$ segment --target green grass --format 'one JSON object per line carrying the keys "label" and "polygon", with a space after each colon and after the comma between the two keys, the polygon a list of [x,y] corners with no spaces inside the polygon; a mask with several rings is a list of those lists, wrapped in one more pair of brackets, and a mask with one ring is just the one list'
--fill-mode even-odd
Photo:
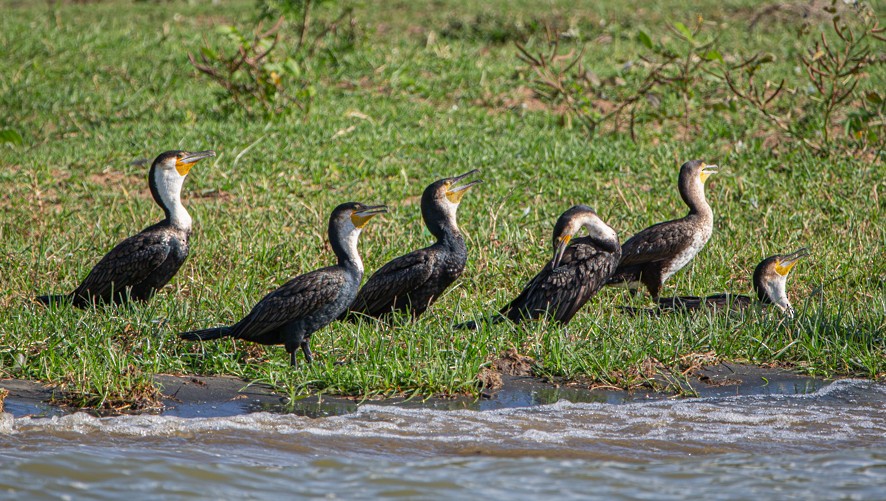
{"label": "green grass", "polygon": [[[229,374],[270,383],[291,395],[315,392],[359,395],[476,393],[479,369],[510,346],[539,361],[539,375],[631,387],[648,379],[641,368],[650,358],[677,372],[690,354],[709,353],[724,360],[793,366],[812,375],[883,378],[886,373],[886,174],[880,156],[820,158],[788,145],[774,152],[753,121],[701,109],[691,137],[667,127],[641,130],[636,144],[624,135],[587,136],[560,126],[556,115],[493,105],[525,83],[504,29],[517,23],[557,18],[577,27],[584,41],[608,34],[610,43],[586,54],[587,67],[605,77],[642,51],[635,37],[638,28],[663,38],[668,23],[706,17],[723,53],[773,52],[781,61],[775,68],[795,84],[800,80],[788,57],[801,49],[790,17],[776,17],[748,34],[747,23],[759,9],[745,0],[706,2],[687,8],[683,2],[644,3],[548,2],[390,2],[357,5],[361,37],[357,47],[324,67],[312,113],[269,120],[220,111],[212,85],[196,76],[185,57],[215,35],[213,25],[250,19],[256,11],[253,0],[229,2],[108,2],[58,6],[2,0],[0,27],[0,129],[13,128],[25,138],[22,147],[0,144],[0,375],[59,383],[79,406],[118,408],[150,392],[151,376],[158,373]],[[623,240],[645,226],[686,213],[675,187],[678,166],[695,157],[726,168],[708,181],[707,194],[715,213],[715,235],[696,259],[666,284],[664,294],[748,293],[751,270],[765,256],[808,246],[813,256],[797,265],[787,284],[799,316],[791,321],[773,313],[628,316],[617,305],[646,305],[648,297],[631,299],[618,290],[601,291],[566,328],[545,324],[488,326],[478,332],[453,332],[450,324],[494,309],[513,297],[550,256],[550,231],[557,216],[574,203],[592,204]],[[329,211],[344,200],[389,204],[392,213],[370,222],[359,243],[368,274],[393,257],[431,242],[421,222],[418,198],[427,183],[479,167],[486,182],[464,198],[459,217],[470,251],[465,275],[418,321],[336,323],[314,335],[315,364],[292,370],[281,347],[263,348],[229,340],[204,344],[179,341],[176,332],[237,321],[266,293],[293,276],[333,262],[324,236]],[[182,196],[195,222],[191,257],[170,285],[148,305],[46,310],[30,301],[36,293],[69,292],[112,245],[162,217],[145,186],[146,167],[131,161],[176,149],[215,149],[220,155],[193,168]],[[467,33],[446,31],[454,19],[470,23],[480,11],[494,19]],[[881,90],[886,80],[880,67],[860,86]],[[529,47],[541,48],[539,36],[530,34]]]}

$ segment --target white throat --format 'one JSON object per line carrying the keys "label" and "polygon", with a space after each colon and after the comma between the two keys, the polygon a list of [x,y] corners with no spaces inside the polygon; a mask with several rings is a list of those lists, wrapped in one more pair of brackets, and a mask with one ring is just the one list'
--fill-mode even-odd
{"label": "white throat", "polygon": [[617,246],[619,242],[616,232],[610,227],[597,217],[590,218],[582,224],[587,230],[589,235],[595,237],[600,240],[614,242]]}
{"label": "white throat", "polygon": [[164,206],[169,211],[171,224],[176,227],[186,231],[190,231],[192,224],[192,219],[181,202],[181,190],[185,177],[178,174],[175,169],[161,169],[156,170],[157,174],[155,180],[158,193]]}
{"label": "white throat", "polygon": [[457,223],[457,212],[459,205],[458,203],[452,203],[449,199],[444,197],[443,210],[444,216],[448,223],[454,230],[459,231]]}
{"label": "white throat", "polygon": [[793,314],[793,309],[786,295],[786,276],[781,276],[781,275],[767,287],[767,293],[774,304],[781,310],[791,315]]}
{"label": "white throat", "polygon": [[362,229],[352,225],[349,225],[344,240],[344,245],[349,259],[361,273],[364,271],[363,263],[358,251],[358,244],[359,236],[362,230]]}

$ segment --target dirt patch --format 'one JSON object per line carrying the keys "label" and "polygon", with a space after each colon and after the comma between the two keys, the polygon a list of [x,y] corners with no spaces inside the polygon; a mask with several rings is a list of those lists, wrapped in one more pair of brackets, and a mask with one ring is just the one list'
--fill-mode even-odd
{"label": "dirt patch", "polygon": [[[511,90],[500,94],[487,93],[483,97],[475,100],[473,104],[487,108],[493,113],[517,110],[528,111],[532,112],[545,111],[551,109],[549,105],[542,101],[534,90],[526,86],[519,86]],[[558,114],[563,114],[569,111],[564,105],[552,110]]]}
{"label": "dirt patch", "polygon": [[493,367],[501,374],[511,376],[531,376],[533,373],[533,369],[537,364],[536,360],[530,357],[519,354],[515,348],[510,348],[501,355],[498,359],[493,362]]}
{"label": "dirt patch", "polygon": [[123,185],[127,187],[143,185],[145,180],[140,176],[136,176],[115,171],[102,171],[104,172],[89,175],[88,179],[93,183],[98,185],[107,187]]}
{"label": "dirt patch", "polygon": [[496,359],[492,360],[490,366],[482,368],[477,377],[481,387],[485,390],[497,390],[503,387],[503,376],[508,377],[531,377],[533,374],[533,369],[537,364],[536,360],[530,357],[522,355],[518,352],[516,348],[509,348]]}
{"label": "dirt patch", "polygon": [[109,416],[134,413],[158,412],[163,409],[163,396],[153,381],[138,368],[130,365],[125,371],[127,383],[125,387],[112,389],[108,391],[100,391],[78,384],[77,376],[71,375],[59,386],[59,392],[53,395],[49,403],[57,406],[88,410],[93,413],[100,416]]}
{"label": "dirt patch", "polygon": [[234,195],[228,192],[216,189],[207,189],[191,194],[189,198],[200,199],[206,199],[217,200],[225,202],[231,201],[235,199]]}
{"label": "dirt patch", "polygon": [[495,390],[500,389],[503,385],[501,374],[497,371],[487,367],[483,367],[477,377],[482,389],[487,390]]}
{"label": "dirt patch", "polygon": [[834,15],[824,8],[842,8],[839,4],[828,1],[821,2],[811,1],[800,1],[798,2],[784,2],[774,3],[750,9],[742,9],[736,13],[736,17],[750,19],[748,27],[752,30],[757,28],[777,26],[795,23],[820,23],[828,20]]}

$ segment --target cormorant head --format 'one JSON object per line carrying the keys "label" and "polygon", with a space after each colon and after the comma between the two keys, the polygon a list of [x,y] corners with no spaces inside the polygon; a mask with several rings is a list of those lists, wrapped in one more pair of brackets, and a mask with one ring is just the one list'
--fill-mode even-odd
{"label": "cormorant head", "polygon": [[806,248],[802,248],[795,252],[785,255],[775,255],[768,257],[758,264],[753,274],[753,286],[761,302],[765,304],[774,304],[789,316],[793,316],[794,311],[786,295],[786,278],[791,270],[801,258],[808,256],[809,252]]}
{"label": "cormorant head", "polygon": [[616,232],[601,220],[591,207],[584,205],[576,205],[564,212],[558,219],[555,225],[553,235],[554,258],[552,264],[552,268],[557,268],[571,240],[583,227],[588,231],[588,235],[604,249],[610,252],[618,251],[620,246]]}
{"label": "cormorant head", "polygon": [[161,154],[154,160],[149,173],[149,184],[152,195],[155,200],[164,210],[168,219],[172,219],[174,223],[190,227],[190,222],[186,215],[181,213],[177,214],[176,210],[180,204],[180,192],[184,179],[193,165],[205,158],[215,156],[215,151],[208,150],[194,153],[183,151],[168,151]]}
{"label": "cormorant head", "polygon": [[457,229],[456,217],[457,209],[463,196],[474,186],[483,181],[479,179],[466,183],[461,183],[466,178],[480,171],[475,169],[469,172],[455,177],[438,180],[427,187],[423,192],[421,204],[422,214],[426,224],[430,230],[436,237],[441,238],[444,226]]}
{"label": "cormorant head", "polygon": [[679,188],[681,196],[686,204],[694,211],[700,209],[700,203],[704,201],[704,184],[710,175],[718,173],[718,165],[709,165],[702,161],[698,160],[693,160],[685,163],[681,166],[679,178]]}
{"label": "cormorant head", "polygon": [[212,157],[216,155],[215,151],[209,150],[191,153],[192,152],[174,150],[162,153],[155,159],[152,166],[160,170],[167,172],[175,172],[181,177],[187,176],[192,166],[204,158]]}
{"label": "cormorant head", "polygon": [[340,205],[333,210],[329,220],[328,234],[332,248],[341,261],[346,260],[352,260],[362,271],[362,263],[357,252],[357,241],[362,228],[376,215],[387,212],[387,207],[383,205],[369,206],[356,202],[348,202]]}

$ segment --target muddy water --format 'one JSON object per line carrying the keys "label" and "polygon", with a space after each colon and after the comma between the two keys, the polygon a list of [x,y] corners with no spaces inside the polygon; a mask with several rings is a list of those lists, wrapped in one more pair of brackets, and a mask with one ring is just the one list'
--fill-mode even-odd
{"label": "muddy water", "polygon": [[317,496],[348,499],[385,497],[450,499],[459,496],[523,499],[537,497],[627,499],[683,499],[689,496],[716,499],[783,498],[822,499],[886,499],[886,385],[864,381],[844,380],[828,384],[808,394],[731,396],[624,403],[573,403],[563,400],[553,404],[488,410],[443,410],[367,404],[350,413],[317,418],[261,412],[222,417],[132,416],[99,419],[82,413],[50,418],[10,417],[0,418],[0,498],[115,498],[125,494],[162,498]]}

